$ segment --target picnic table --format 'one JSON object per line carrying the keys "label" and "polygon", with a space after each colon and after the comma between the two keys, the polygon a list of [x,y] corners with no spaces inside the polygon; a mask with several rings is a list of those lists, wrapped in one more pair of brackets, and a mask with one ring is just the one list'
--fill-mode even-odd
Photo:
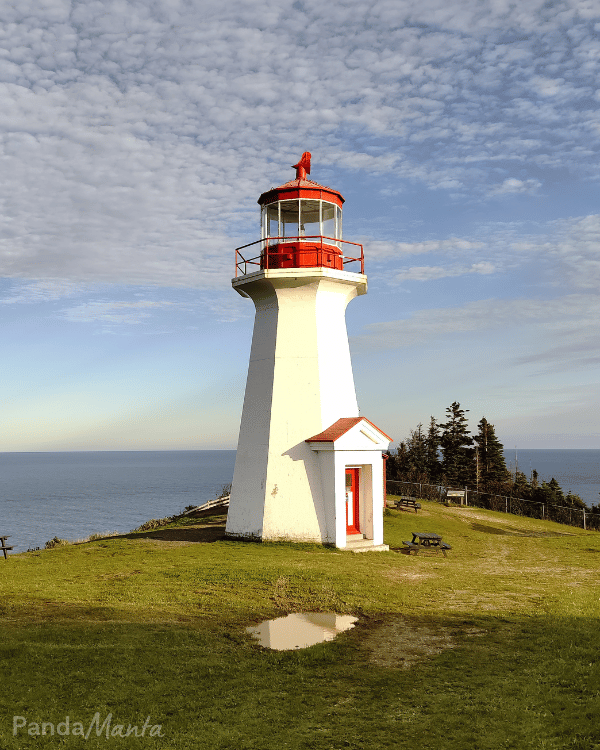
{"label": "picnic table", "polygon": [[415,498],[405,496],[401,496],[398,502],[396,507],[400,507],[405,506],[405,507],[414,509],[416,514],[421,507],[421,504],[417,502]]}
{"label": "picnic table", "polygon": [[4,559],[7,559],[7,550],[11,550],[14,548],[11,546],[6,545],[6,540],[10,537],[8,536],[0,536],[0,551],[2,551],[4,555]]}
{"label": "picnic table", "polygon": [[428,532],[412,532],[412,541],[402,541],[408,554],[414,551],[416,555],[423,550],[441,552],[446,558],[446,551],[451,549],[450,545],[444,542],[439,534]]}
{"label": "picnic table", "polygon": [[403,507],[410,508],[414,509],[416,514],[420,508],[421,510],[421,504],[417,502],[415,498],[411,497],[404,496],[400,496],[397,501],[388,501],[388,507],[392,507],[396,509],[400,509]]}

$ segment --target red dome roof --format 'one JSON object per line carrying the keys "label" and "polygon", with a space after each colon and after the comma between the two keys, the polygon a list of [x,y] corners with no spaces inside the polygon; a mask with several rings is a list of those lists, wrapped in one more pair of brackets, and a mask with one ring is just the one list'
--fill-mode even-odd
{"label": "red dome roof", "polygon": [[335,203],[341,207],[344,201],[344,199],[340,192],[332,188],[320,184],[312,180],[306,179],[293,179],[277,187],[272,188],[259,196],[258,203],[261,205],[283,200],[287,200],[300,198],[309,199],[320,199]]}
{"label": "red dome roof", "polygon": [[320,199],[335,203],[341,208],[344,198],[338,191],[305,178],[311,169],[311,152],[304,152],[299,162],[291,168],[296,169],[296,179],[289,181],[278,187],[272,188],[261,195],[258,200],[259,205],[268,204],[283,200],[288,200],[301,198],[306,199]]}

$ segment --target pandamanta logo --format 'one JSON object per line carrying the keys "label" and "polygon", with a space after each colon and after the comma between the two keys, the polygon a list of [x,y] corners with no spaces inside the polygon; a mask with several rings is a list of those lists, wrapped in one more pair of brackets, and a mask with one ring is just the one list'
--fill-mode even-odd
{"label": "pandamanta logo", "polygon": [[67,715],[64,720],[55,725],[54,723],[45,721],[38,722],[34,721],[28,721],[27,717],[21,716],[13,716],[13,736],[26,733],[30,736],[45,736],[49,735],[68,736],[81,736],[87,740],[91,736],[99,737],[103,735],[107,738],[120,737],[164,737],[161,724],[152,724],[149,715],[140,730],[139,725],[113,723],[113,717],[111,712],[101,721],[100,712],[96,712],[89,722],[74,721]]}

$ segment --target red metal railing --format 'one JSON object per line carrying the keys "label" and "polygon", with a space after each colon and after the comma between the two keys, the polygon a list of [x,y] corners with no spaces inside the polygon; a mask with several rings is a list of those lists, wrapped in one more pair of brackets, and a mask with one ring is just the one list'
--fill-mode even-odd
{"label": "red metal railing", "polygon": [[[343,266],[353,263],[360,263],[360,272],[351,267],[352,272],[364,274],[364,253],[362,244],[320,235],[312,236],[282,237],[271,237],[258,240],[235,249],[235,277],[248,274],[261,269],[269,269],[271,263],[278,257],[282,258],[290,254],[290,248],[286,249],[287,243],[294,243],[293,254],[301,254],[330,253],[344,245],[350,245],[360,248],[360,255],[355,257],[343,255],[340,251]],[[260,255],[249,258],[245,258],[241,251],[258,244],[262,245]],[[303,249],[296,243],[301,243],[310,241],[310,247]],[[276,262],[274,267],[280,268]]]}

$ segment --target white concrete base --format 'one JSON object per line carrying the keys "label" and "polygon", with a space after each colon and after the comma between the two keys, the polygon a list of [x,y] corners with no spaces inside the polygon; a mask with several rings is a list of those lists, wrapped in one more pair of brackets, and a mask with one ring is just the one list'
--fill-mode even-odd
{"label": "white concrete base", "polygon": [[364,539],[347,541],[345,549],[349,551],[357,553],[361,552],[384,551],[389,551],[389,545],[383,544],[375,544],[373,540]]}
{"label": "white concrete base", "polygon": [[227,537],[268,541],[316,542],[349,549],[346,534],[346,468],[359,468],[359,528],[365,539],[351,547],[357,551],[388,549],[383,543],[383,454],[391,439],[359,415],[345,321],[345,308],[351,299],[366,292],[366,276],[327,268],[264,270],[231,281],[237,292],[252,299],[257,310],[226,530]]}
{"label": "white concrete base", "polygon": [[239,293],[252,299],[257,310],[226,530],[227,536],[263,540],[285,540],[337,544],[335,508],[323,495],[323,481],[319,457],[306,442],[307,438],[323,430],[341,417],[357,417],[358,410],[345,321],[345,308],[351,299],[366,292],[365,275],[325,268],[264,270],[235,279],[231,283]]}

